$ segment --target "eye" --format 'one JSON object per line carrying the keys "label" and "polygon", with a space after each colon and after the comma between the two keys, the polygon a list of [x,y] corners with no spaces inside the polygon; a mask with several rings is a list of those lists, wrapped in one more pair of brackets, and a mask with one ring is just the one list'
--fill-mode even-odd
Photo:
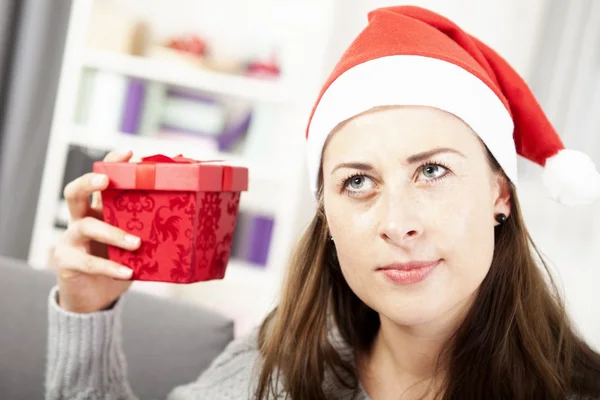
{"label": "eye", "polygon": [[350,195],[354,195],[358,193],[362,193],[371,189],[374,187],[374,183],[372,179],[364,175],[357,174],[346,178],[343,182],[343,187],[344,191]]}
{"label": "eye", "polygon": [[[439,179],[443,177],[447,174],[449,170],[445,166],[438,164],[432,163],[421,166],[419,177],[423,176],[425,180],[431,180],[431,181]],[[420,178],[416,180],[421,180]]]}
{"label": "eye", "polygon": [[350,188],[356,190],[360,190],[365,183],[367,178],[363,175],[353,176],[349,181],[348,184]]}

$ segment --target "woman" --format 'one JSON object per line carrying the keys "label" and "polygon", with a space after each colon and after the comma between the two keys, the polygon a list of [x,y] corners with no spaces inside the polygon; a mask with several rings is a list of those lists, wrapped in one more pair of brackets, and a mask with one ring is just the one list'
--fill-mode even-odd
{"label": "woman", "polygon": [[[310,182],[320,207],[294,252],[279,306],[266,319],[257,332],[233,342],[195,382],[172,390],[171,399],[213,399],[280,398],[305,399],[551,399],[600,398],[600,356],[581,339],[570,323],[551,279],[536,264],[537,253],[523,224],[516,191],[516,153],[546,166],[544,178],[553,198],[567,204],[587,203],[598,197],[600,177],[587,156],[565,149],[522,79],[496,53],[440,15],[415,7],[390,7],[371,12],[368,25],[342,57],[317,100],[307,129]],[[67,398],[84,392],[88,398],[135,398],[128,386],[118,336],[120,297],[129,286],[130,271],[102,258],[106,243],[134,250],[140,241],[98,220],[98,207],[90,207],[87,196],[107,187],[106,177],[91,174],[73,181],[64,189],[73,221],[55,252],[59,283],[50,295],[50,339],[47,399]],[[132,155],[111,153],[107,160],[127,161]],[[76,375],[84,364],[90,376]],[[91,335],[104,341],[91,341]]]}

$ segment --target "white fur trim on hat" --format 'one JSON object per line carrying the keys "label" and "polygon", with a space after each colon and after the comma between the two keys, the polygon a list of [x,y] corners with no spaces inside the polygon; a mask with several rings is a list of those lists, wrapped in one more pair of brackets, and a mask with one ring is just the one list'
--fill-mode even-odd
{"label": "white fur trim on hat", "polygon": [[455,64],[434,58],[412,55],[396,55],[374,59],[358,65],[341,74],[328,88],[317,105],[308,129],[307,160],[311,191],[316,195],[322,150],[327,137],[338,124],[359,114],[379,106],[406,105],[435,107],[453,114],[460,118],[476,132],[497,160],[510,180],[517,186],[517,157],[513,136],[514,125],[510,114],[493,90],[477,77]]}
{"label": "white fur trim on hat", "polygon": [[542,175],[542,181],[546,189],[549,196],[556,201],[565,205],[570,206],[583,205],[590,204],[600,197],[600,175],[597,171],[594,163],[590,157],[584,153],[569,149],[565,149],[560,151],[555,155],[547,159]]}

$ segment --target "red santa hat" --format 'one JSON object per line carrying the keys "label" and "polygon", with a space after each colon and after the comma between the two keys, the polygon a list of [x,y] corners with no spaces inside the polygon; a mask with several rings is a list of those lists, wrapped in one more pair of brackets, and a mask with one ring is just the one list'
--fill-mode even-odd
{"label": "red santa hat", "polygon": [[311,113],[306,133],[309,176],[312,191],[316,194],[322,151],[327,137],[338,124],[361,113],[378,106],[405,105],[428,106],[444,110],[459,117],[474,130],[497,160],[510,180],[517,186],[517,154],[545,167],[542,178],[550,197],[566,205],[587,204],[600,197],[600,177],[592,160],[583,153],[566,149],[526,83],[510,65],[493,50],[449,20],[433,12],[415,6],[399,6],[378,9],[369,13],[367,26],[344,53],[324,85]]}

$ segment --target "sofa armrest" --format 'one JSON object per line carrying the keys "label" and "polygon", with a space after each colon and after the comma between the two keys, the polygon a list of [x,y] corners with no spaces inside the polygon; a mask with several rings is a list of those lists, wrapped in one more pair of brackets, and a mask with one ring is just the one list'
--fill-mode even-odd
{"label": "sofa armrest", "polygon": [[[136,395],[143,399],[164,399],[173,387],[195,380],[199,375],[233,338],[233,322],[222,316],[199,307],[173,300],[159,298],[148,294],[132,291],[127,296],[123,311],[123,346],[127,357],[129,381]],[[43,398],[47,342],[47,299],[50,289],[55,283],[54,272],[34,270],[24,262],[0,257],[0,318],[2,329],[0,336],[0,398]]]}

